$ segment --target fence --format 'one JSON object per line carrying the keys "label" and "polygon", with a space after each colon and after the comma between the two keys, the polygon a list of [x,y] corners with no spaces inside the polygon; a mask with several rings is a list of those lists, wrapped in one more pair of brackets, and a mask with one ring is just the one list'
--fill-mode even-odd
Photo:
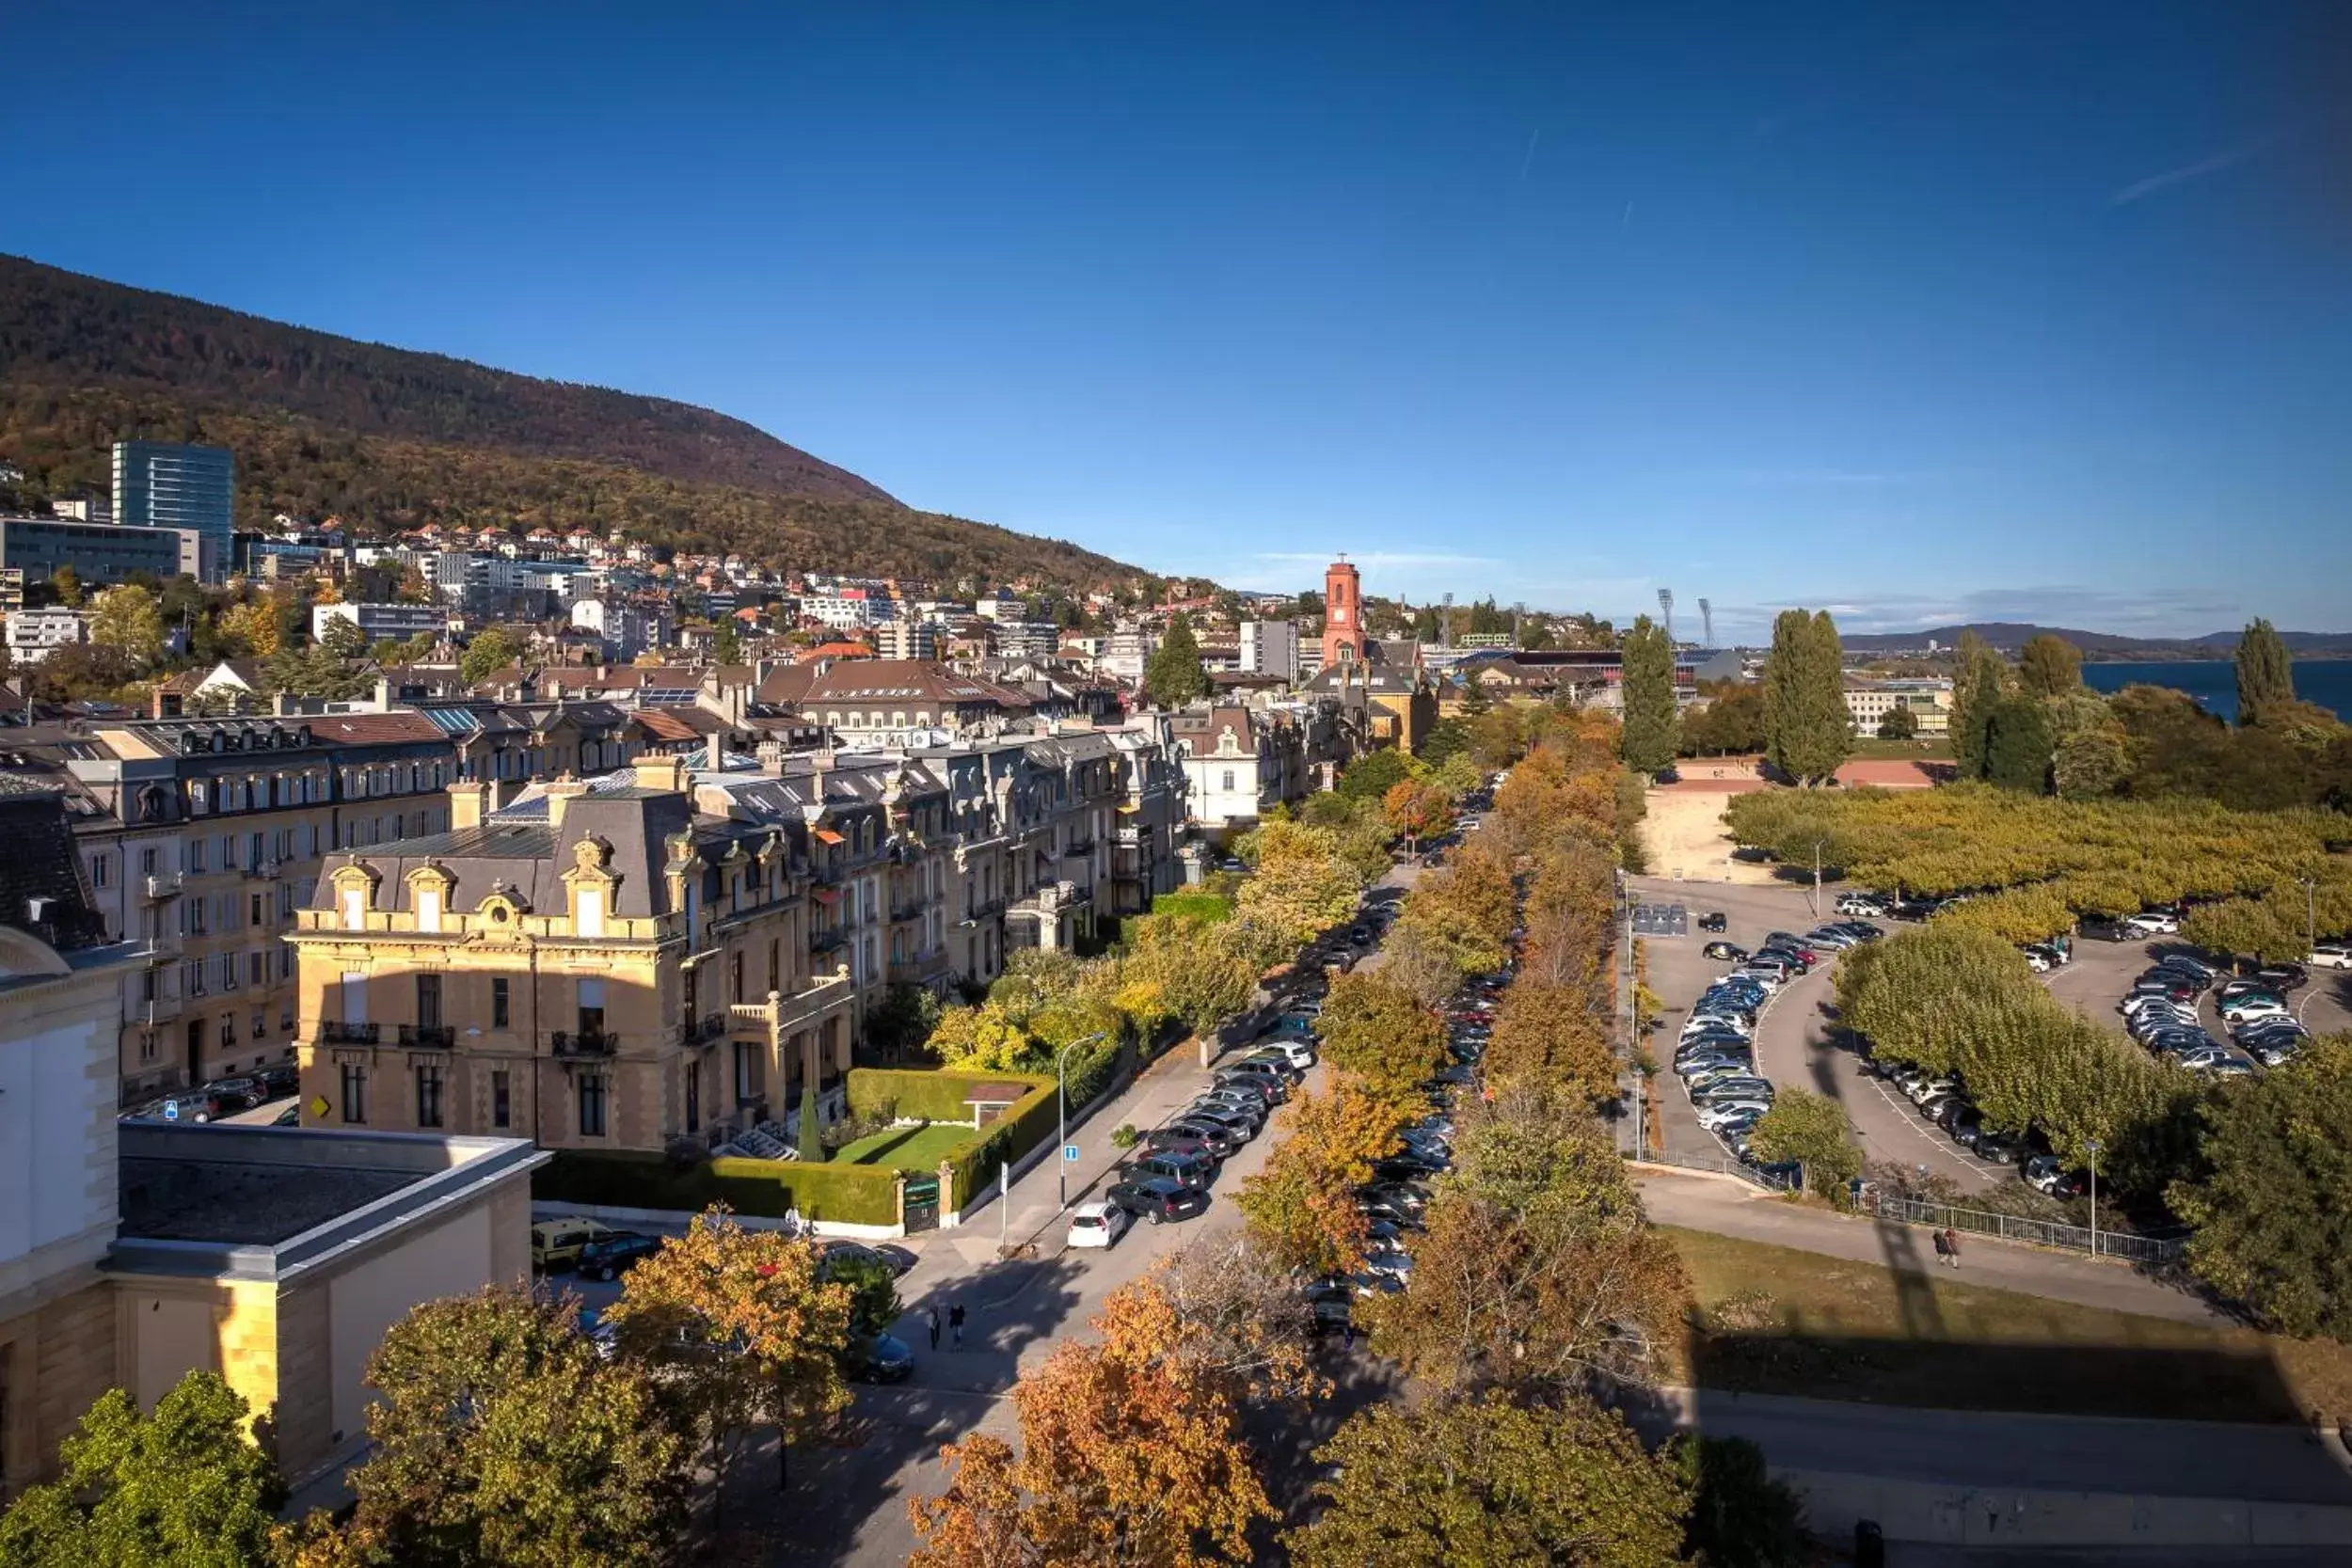
{"label": "fence", "polygon": [[1727,1156],[1690,1156],[1662,1151],[1631,1157],[1631,1164],[1672,1166],[1731,1176],[1768,1191],[1786,1192],[1795,1189],[1795,1174],[1757,1168]]}
{"label": "fence", "polygon": [[[2089,1227],[2066,1223],[2033,1219],[1917,1200],[1881,1191],[1873,1195],[1873,1207],[1878,1217],[1942,1228],[1948,1228],[2068,1250],[2093,1252],[2093,1235]],[[2180,1261],[2185,1243],[2180,1237],[2155,1237],[2102,1228],[2096,1234],[2095,1255],[2122,1258],[2137,1262],[2167,1264]]]}

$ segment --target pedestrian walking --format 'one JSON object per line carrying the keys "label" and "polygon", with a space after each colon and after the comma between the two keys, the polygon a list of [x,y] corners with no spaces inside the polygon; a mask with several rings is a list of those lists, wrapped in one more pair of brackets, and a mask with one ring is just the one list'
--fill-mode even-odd
{"label": "pedestrian walking", "polygon": [[1956,1270],[1960,1267],[1961,1243],[1955,1227],[1947,1227],[1945,1232],[1945,1245],[1952,1267]]}
{"label": "pedestrian walking", "polygon": [[966,1316],[965,1307],[959,1301],[951,1306],[948,1319],[951,1331],[953,1347],[959,1349],[962,1347]]}
{"label": "pedestrian walking", "polygon": [[938,1349],[941,1330],[941,1318],[937,1306],[933,1303],[926,1307],[926,1317],[929,1338],[930,1347],[934,1353]]}
{"label": "pedestrian walking", "polygon": [[1932,1240],[1939,1265],[1943,1264],[1947,1260],[1948,1249],[1946,1232],[1940,1228],[1932,1232]]}

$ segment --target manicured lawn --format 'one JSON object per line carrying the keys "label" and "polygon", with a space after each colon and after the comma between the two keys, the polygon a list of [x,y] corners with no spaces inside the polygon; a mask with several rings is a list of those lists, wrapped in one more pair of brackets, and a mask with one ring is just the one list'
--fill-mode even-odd
{"label": "manicured lawn", "polygon": [[1932,1407],[2196,1419],[2303,1422],[2312,1411],[2352,1410],[2352,1347],[2323,1339],[2306,1341],[2095,1308],[1937,1278],[1909,1280],[1885,1267],[1667,1227],[1692,1276],[1698,1311],[1673,1377],[1717,1388]]}
{"label": "manicured lawn", "polygon": [[941,1161],[977,1136],[975,1128],[954,1124],[935,1124],[919,1128],[905,1127],[890,1129],[850,1144],[835,1154],[834,1163],[880,1164],[912,1172],[934,1172]]}

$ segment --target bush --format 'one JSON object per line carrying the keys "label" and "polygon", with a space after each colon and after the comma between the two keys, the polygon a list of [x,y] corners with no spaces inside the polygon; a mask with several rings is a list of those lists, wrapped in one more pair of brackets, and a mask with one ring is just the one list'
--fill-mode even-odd
{"label": "bush", "polygon": [[886,1226],[897,1222],[897,1174],[886,1167],[726,1157],[679,1167],[659,1154],[613,1151],[563,1150],[532,1176],[532,1192],[535,1201],[639,1208],[691,1214],[721,1202],[741,1214],[778,1219],[796,1210],[804,1217],[845,1223]]}
{"label": "bush", "polygon": [[1155,916],[1178,916],[1213,924],[1232,918],[1236,911],[1232,896],[1207,892],[1161,894],[1153,898],[1151,913]]}
{"label": "bush", "polygon": [[1133,1124],[1123,1124],[1112,1132],[1112,1141],[1115,1147],[1122,1150],[1132,1149],[1139,1141],[1141,1135]]}

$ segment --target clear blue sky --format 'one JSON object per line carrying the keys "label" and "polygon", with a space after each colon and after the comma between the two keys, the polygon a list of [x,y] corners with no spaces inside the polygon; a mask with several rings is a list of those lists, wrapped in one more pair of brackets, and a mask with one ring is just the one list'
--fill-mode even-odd
{"label": "clear blue sky", "polygon": [[1332,550],[1353,551],[1376,593],[1485,594],[1628,619],[1664,584],[1746,633],[1784,604],[1833,605],[1854,630],[1982,616],[2194,635],[2264,613],[2297,629],[2352,628],[2352,153],[2316,18],[2351,8],[2102,6],[845,5],[85,6],[22,0],[9,8],[0,249],[339,332],[710,404],[865,474],[914,503],[1078,540],[1144,564],[1255,586],[1306,585]]}

